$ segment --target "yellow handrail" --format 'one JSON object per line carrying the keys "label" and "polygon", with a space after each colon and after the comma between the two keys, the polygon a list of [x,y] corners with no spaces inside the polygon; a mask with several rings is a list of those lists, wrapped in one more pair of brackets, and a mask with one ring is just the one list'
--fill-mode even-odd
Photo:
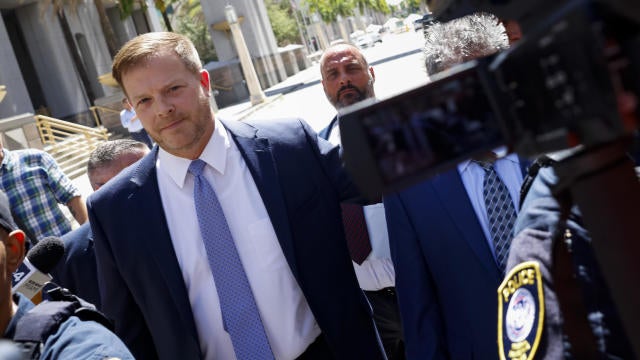
{"label": "yellow handrail", "polygon": [[121,112],[118,110],[112,109],[107,107],[99,106],[95,105],[97,106],[92,106],[91,105],[90,110],[94,119],[95,123],[97,127],[100,127],[101,125],[99,114],[99,111],[103,111],[109,113],[118,114]]}
{"label": "yellow handrail", "polygon": [[[97,128],[89,127],[50,117],[42,115],[35,115],[36,124],[40,132],[41,139],[43,144],[55,144],[59,140],[63,139],[70,135],[79,134],[83,134],[86,136],[107,140],[109,136],[106,128],[102,127]],[[61,136],[56,136],[55,134],[59,134]]]}

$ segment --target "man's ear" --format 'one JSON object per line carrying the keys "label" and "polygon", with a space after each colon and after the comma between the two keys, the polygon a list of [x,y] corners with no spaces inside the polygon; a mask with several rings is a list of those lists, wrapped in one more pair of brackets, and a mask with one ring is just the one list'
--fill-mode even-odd
{"label": "man's ear", "polygon": [[207,94],[210,95],[211,86],[209,74],[207,70],[203,69],[201,70],[200,71],[200,81],[201,85]]}
{"label": "man's ear", "polygon": [[375,81],[375,75],[373,67],[369,67],[369,71],[371,76],[373,80],[374,83]]}
{"label": "man's ear", "polygon": [[13,230],[8,236],[6,243],[7,265],[9,272],[12,273],[17,269],[24,259],[26,251],[25,248],[25,233],[21,230]]}

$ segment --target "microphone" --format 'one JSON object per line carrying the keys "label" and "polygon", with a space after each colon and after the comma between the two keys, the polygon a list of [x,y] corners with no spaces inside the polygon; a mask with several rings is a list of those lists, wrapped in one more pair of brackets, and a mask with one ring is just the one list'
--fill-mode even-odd
{"label": "microphone", "polygon": [[64,255],[65,250],[63,241],[57,237],[46,237],[40,241],[28,252],[26,257],[20,266],[12,275],[12,293],[19,292],[30,299],[44,287],[52,278],[48,273],[52,270]]}
{"label": "microphone", "polygon": [[4,339],[0,339],[0,359],[7,360],[21,360],[25,359],[22,352],[22,348],[17,344],[10,340]]}

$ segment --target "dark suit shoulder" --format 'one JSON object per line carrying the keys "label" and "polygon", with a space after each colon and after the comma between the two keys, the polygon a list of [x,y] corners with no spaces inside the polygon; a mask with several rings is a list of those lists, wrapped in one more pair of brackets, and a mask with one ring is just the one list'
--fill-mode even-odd
{"label": "dark suit shoulder", "polygon": [[65,247],[65,255],[68,259],[68,254],[72,254],[83,251],[87,248],[88,244],[93,241],[93,238],[89,222],[86,222],[78,228],[62,236],[61,239],[64,243]]}
{"label": "dark suit shoulder", "polygon": [[120,196],[127,196],[143,182],[155,174],[155,164],[159,147],[155,146],[153,150],[137,162],[124,169],[99,189],[88,197],[87,202],[89,207],[102,202],[111,203]]}
{"label": "dark suit shoulder", "polygon": [[296,142],[300,140],[301,132],[317,136],[308,124],[303,119],[295,118],[281,118],[283,119],[255,120],[248,121],[244,123],[253,127],[256,131],[256,136],[267,138],[271,141],[290,142]]}
{"label": "dark suit shoulder", "polygon": [[67,288],[85,300],[94,304],[100,308],[100,302],[93,236],[89,222],[87,222],[80,227],[62,236],[61,239],[64,243],[65,247],[65,251],[64,260],[60,262],[52,272],[55,282],[62,286]]}

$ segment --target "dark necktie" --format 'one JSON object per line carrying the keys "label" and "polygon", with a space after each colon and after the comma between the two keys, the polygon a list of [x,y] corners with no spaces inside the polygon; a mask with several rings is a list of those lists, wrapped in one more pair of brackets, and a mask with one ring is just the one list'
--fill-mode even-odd
{"label": "dark necktie", "polygon": [[346,203],[342,203],[342,216],[346,239],[348,248],[352,259],[356,264],[361,265],[368,256],[372,250],[368,232],[366,225],[363,208],[361,205]]}
{"label": "dark necktie", "polygon": [[483,195],[485,202],[489,223],[490,233],[492,237],[494,245],[497,264],[500,270],[504,272],[509,251],[511,241],[513,237],[513,228],[517,215],[511,196],[506,186],[496,172],[492,162],[476,161],[485,171],[483,183]]}
{"label": "dark necktie", "polygon": [[194,175],[194,197],[197,216],[200,230],[215,283],[220,304],[225,331],[229,333],[237,360],[274,359],[257,307],[256,303],[221,206],[213,189],[202,173],[206,164],[203,160],[198,159],[191,162],[188,171]]}

